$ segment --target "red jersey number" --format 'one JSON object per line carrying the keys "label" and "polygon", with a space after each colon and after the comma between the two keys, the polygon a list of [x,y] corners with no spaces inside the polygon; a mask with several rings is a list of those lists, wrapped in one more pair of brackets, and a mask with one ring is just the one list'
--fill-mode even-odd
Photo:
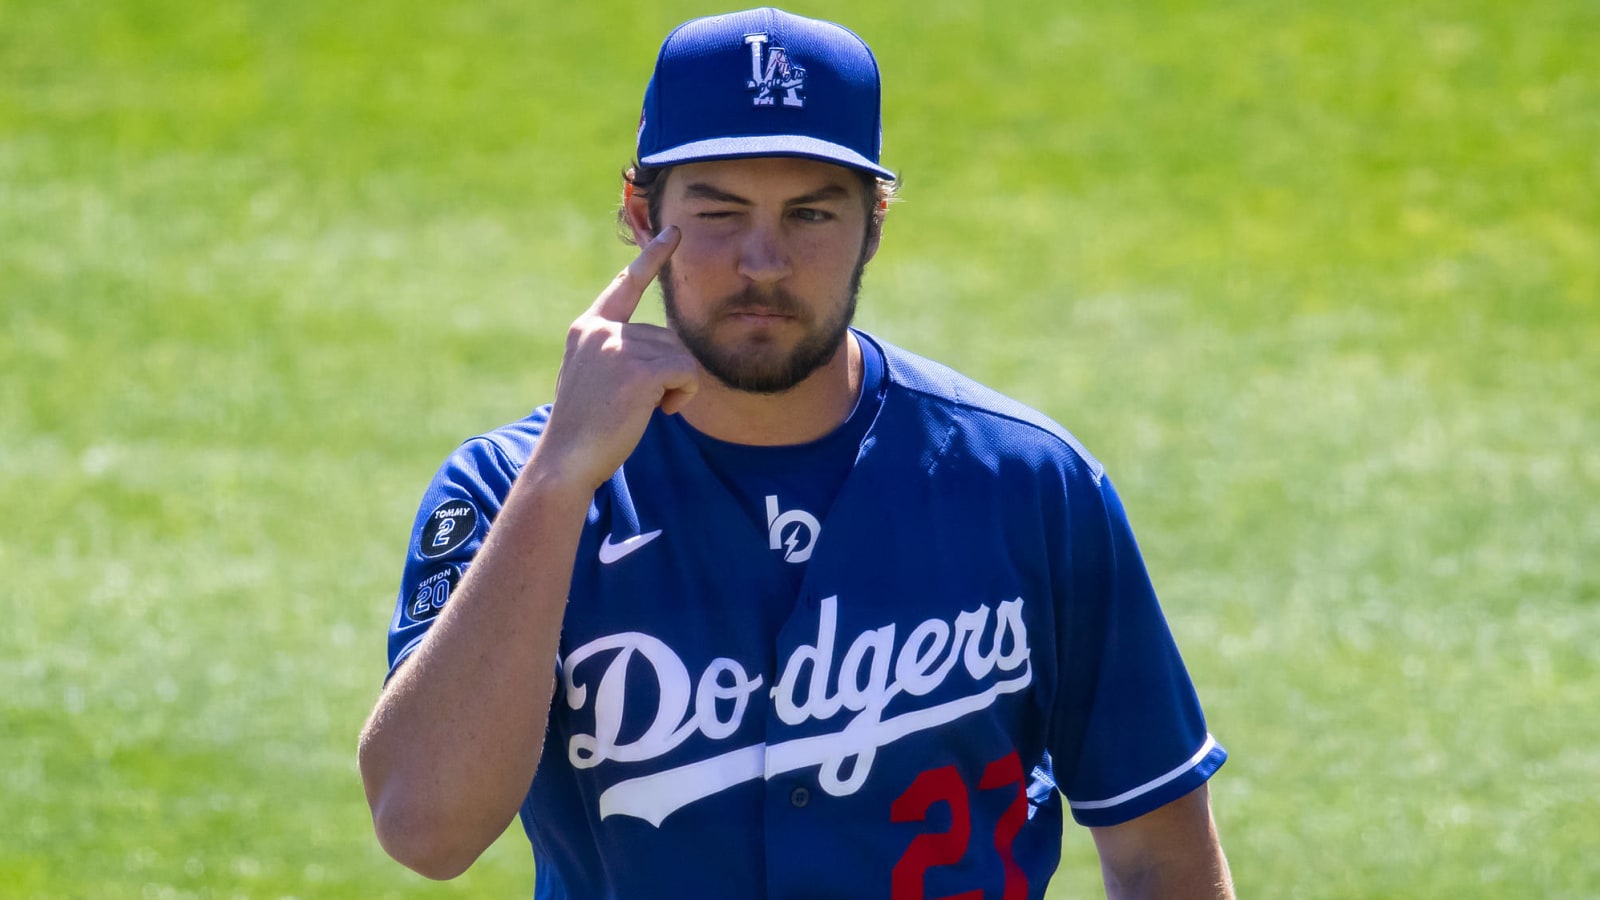
{"label": "red jersey number", "polygon": [[[951,825],[947,831],[917,835],[892,870],[891,900],[927,900],[924,881],[928,868],[958,864],[967,851],[972,829],[969,789],[954,765],[923,771],[891,805],[891,821],[898,823],[926,821],[933,804],[943,801],[950,809]],[[1027,804],[1020,759],[1015,751],[987,766],[977,787],[983,791],[1009,789],[1015,797],[997,822],[992,840],[1005,872],[1002,900],[1026,900],[1028,880],[1015,860],[1012,843],[1026,821]],[[981,888],[939,898],[939,900],[983,900]]]}

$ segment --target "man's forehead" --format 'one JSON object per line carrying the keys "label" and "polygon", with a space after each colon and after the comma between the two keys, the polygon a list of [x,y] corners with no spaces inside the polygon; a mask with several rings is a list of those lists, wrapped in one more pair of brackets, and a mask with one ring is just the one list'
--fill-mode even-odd
{"label": "man's forehead", "polygon": [[790,157],[756,157],[691,163],[673,167],[667,192],[682,197],[733,195],[751,200],[785,200],[797,197],[821,199],[859,198],[863,189],[861,175],[846,167],[804,158]]}

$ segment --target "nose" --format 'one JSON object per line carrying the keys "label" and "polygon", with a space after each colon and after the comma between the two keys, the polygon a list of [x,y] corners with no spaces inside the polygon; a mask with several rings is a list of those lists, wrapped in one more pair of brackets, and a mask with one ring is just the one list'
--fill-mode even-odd
{"label": "nose", "polygon": [[771,284],[780,281],[790,273],[790,261],[779,225],[754,224],[744,235],[740,243],[739,274],[754,283]]}

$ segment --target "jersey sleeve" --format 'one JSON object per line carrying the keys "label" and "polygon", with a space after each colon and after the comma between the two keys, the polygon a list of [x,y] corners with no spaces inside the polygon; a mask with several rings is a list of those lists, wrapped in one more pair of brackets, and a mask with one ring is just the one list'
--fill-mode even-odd
{"label": "jersey sleeve", "polygon": [[398,597],[388,633],[388,678],[417,649],[471,564],[515,479],[516,469],[488,436],[468,440],[444,462],[425,491],[411,531]]}
{"label": "jersey sleeve", "polygon": [[1198,699],[1161,609],[1120,500],[1108,477],[1103,477],[1070,497],[1066,597],[1059,645],[1068,658],[1051,741],[1057,779],[1076,821],[1090,827],[1123,823],[1189,793],[1209,778],[1225,761],[1227,753],[1209,734]]}

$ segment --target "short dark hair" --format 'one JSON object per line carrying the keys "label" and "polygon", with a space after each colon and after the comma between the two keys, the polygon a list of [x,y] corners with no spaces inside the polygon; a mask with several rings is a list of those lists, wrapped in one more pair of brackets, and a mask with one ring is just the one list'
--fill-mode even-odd
{"label": "short dark hair", "polygon": [[[864,170],[853,170],[862,184],[868,221],[867,234],[868,239],[880,234],[889,204],[898,198],[899,179],[884,179]],[[646,198],[650,223],[653,231],[659,219],[661,197],[667,177],[674,166],[644,166],[636,160],[623,173],[624,182],[631,187],[633,195],[642,195]],[[624,203],[618,210],[619,235],[625,243],[635,244]]]}

